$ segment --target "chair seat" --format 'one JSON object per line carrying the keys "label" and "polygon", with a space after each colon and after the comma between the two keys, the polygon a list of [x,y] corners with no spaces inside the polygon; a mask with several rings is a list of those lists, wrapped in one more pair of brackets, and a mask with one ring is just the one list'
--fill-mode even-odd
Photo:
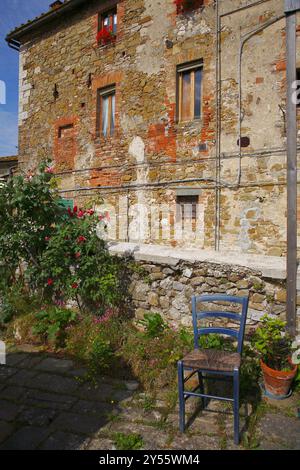
{"label": "chair seat", "polygon": [[203,369],[215,371],[224,371],[222,372],[232,371],[236,368],[239,368],[241,363],[241,355],[238,353],[234,353],[212,349],[195,349],[184,357],[182,361],[184,366],[195,370],[199,369]]}

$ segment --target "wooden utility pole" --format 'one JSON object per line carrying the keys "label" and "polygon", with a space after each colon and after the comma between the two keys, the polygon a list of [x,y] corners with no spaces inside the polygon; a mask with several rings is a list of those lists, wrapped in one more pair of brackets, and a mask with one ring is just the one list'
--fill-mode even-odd
{"label": "wooden utility pole", "polygon": [[290,333],[294,336],[296,333],[296,307],[297,285],[297,125],[295,84],[296,80],[296,39],[297,11],[300,10],[300,0],[285,0],[286,28],[286,46],[287,68],[287,100],[286,105],[287,127],[287,326]]}

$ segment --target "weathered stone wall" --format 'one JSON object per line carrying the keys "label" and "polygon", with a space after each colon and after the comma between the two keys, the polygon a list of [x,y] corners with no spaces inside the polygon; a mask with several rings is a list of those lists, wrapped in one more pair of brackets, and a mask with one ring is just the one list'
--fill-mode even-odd
{"label": "weathered stone wall", "polygon": [[[157,224],[155,233],[146,230],[141,241],[213,249],[218,235],[220,249],[279,256],[286,253],[286,228],[285,81],[285,23],[282,19],[254,35],[245,43],[242,56],[242,136],[249,137],[250,145],[239,154],[238,73],[240,42],[246,33],[283,14],[283,0],[269,0],[255,7],[222,18],[220,40],[220,81],[221,99],[219,104],[220,158],[216,160],[217,151],[216,16],[215,1],[204,0],[202,7],[184,15],[177,15],[173,0],[120,0],[117,4],[119,26],[116,41],[106,46],[99,46],[96,41],[98,13],[110,7],[115,1],[89,1],[80,11],[53,24],[33,37],[23,37],[20,61],[20,158],[25,168],[34,166],[44,157],[54,158],[57,172],[61,172],[61,188],[75,190],[62,194],[80,204],[99,204],[103,198],[106,205],[117,206],[119,194],[128,197],[127,203],[117,209],[117,227],[126,214],[130,226],[117,232],[117,238],[125,240],[139,239],[134,227],[141,221],[147,229],[150,222],[150,214],[133,208],[137,203],[149,209],[156,204],[165,204],[172,209],[170,215],[154,215]],[[176,66],[197,59],[203,59],[202,119],[179,124],[176,119]],[[199,189],[199,223],[196,240],[176,240],[171,233],[165,240],[160,235],[165,221],[173,225],[177,190],[186,187]],[[116,84],[116,131],[113,137],[105,139],[96,137],[96,88]],[[220,14],[250,3],[239,0],[220,2]],[[68,135],[58,142],[59,128],[64,125],[74,126]],[[133,189],[134,184],[147,186]],[[297,62],[300,67],[300,47]]]}
{"label": "weathered stone wall", "polygon": [[174,265],[138,261],[141,271],[133,275],[133,281],[131,285],[131,291],[137,319],[142,319],[145,312],[159,312],[170,323],[176,325],[180,324],[191,327],[191,297],[194,295],[220,293],[231,295],[250,296],[247,324],[249,328],[256,325],[264,314],[275,315],[286,321],[286,293],[284,282],[262,277],[261,272],[235,266],[196,262],[179,262]]}
{"label": "weathered stone wall", "polygon": [[[247,321],[248,331],[259,324],[262,316],[266,314],[286,320],[286,274],[284,261],[277,257],[252,255],[236,258],[235,253],[217,254],[212,251],[203,252],[193,249],[176,249],[152,245],[137,245],[133,243],[112,243],[109,248],[112,253],[122,257],[125,253],[134,259],[138,267],[133,274],[130,289],[136,319],[142,319],[145,313],[150,311],[160,313],[170,324],[191,326],[191,299],[193,295],[214,294],[223,294],[249,297],[249,307]],[[300,332],[300,294],[297,298],[297,325]],[[225,303],[223,309],[228,308]],[[209,305],[209,310],[214,307]]]}

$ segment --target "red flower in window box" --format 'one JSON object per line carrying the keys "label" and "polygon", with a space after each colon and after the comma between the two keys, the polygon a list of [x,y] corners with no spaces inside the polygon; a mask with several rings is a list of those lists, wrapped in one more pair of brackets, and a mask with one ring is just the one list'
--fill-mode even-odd
{"label": "red flower in window box", "polygon": [[195,9],[200,7],[203,6],[203,0],[174,0],[174,3],[177,9],[177,14],[181,14]]}
{"label": "red flower in window box", "polygon": [[106,45],[115,40],[116,36],[113,30],[112,26],[108,27],[102,27],[98,33],[97,36],[97,42],[102,45]]}

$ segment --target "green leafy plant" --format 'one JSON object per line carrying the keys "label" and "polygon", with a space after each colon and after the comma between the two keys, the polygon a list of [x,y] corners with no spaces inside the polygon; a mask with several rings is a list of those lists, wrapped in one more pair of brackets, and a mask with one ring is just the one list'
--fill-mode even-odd
{"label": "green leafy plant", "polygon": [[100,332],[95,338],[92,343],[92,347],[89,359],[89,365],[90,373],[95,374],[106,371],[111,365],[111,361],[114,355],[114,352],[112,348],[110,340],[106,337]]}
{"label": "green leafy plant", "polygon": [[29,294],[24,287],[21,282],[16,282],[10,286],[4,286],[1,290],[0,315],[0,326],[6,326],[13,318],[30,313],[34,311],[38,308],[39,304],[38,299],[33,295],[29,295]]}
{"label": "green leafy plant", "polygon": [[266,314],[262,319],[260,328],[259,326],[255,332],[252,339],[252,344],[254,348],[259,354],[264,363],[274,370],[290,370],[291,366],[289,362],[289,358],[291,353],[291,347],[292,343],[291,339],[285,330],[287,323],[279,319],[270,317]]}
{"label": "green leafy plant", "polygon": [[36,314],[36,323],[32,329],[32,333],[40,337],[44,340],[47,341],[55,346],[65,346],[66,328],[74,323],[77,319],[77,313],[71,310],[57,307],[50,307],[47,309],[45,309]]}
{"label": "green leafy plant", "polygon": [[159,313],[146,313],[143,320],[140,320],[140,323],[145,327],[145,331],[146,335],[150,338],[154,338],[162,334],[162,333],[166,328],[166,324],[163,319]]}
{"label": "green leafy plant", "polygon": [[117,450],[137,450],[141,449],[144,445],[144,442],[142,437],[138,434],[134,433],[128,434],[120,433],[116,433],[114,436],[114,442],[116,446]]}

